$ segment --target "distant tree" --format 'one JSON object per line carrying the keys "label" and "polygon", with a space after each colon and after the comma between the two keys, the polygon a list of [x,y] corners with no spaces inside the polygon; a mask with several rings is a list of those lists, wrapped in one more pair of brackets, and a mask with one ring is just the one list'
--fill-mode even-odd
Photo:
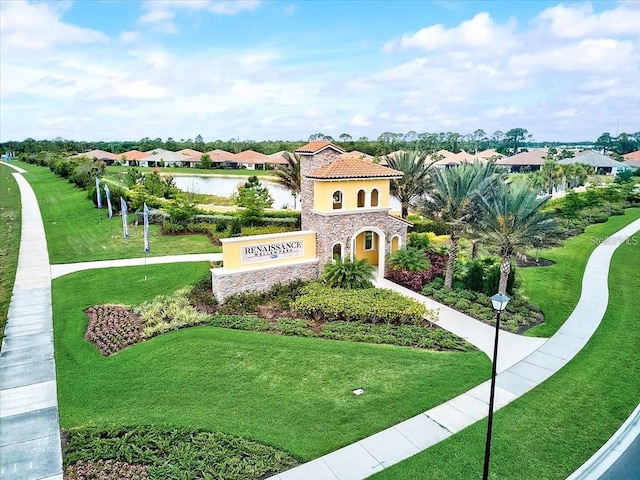
{"label": "distant tree", "polygon": [[339,137],[340,141],[344,143],[345,142],[353,141],[352,140],[352,136],[346,133],[342,133]]}
{"label": "distant tree", "polygon": [[633,136],[626,133],[620,133],[615,140],[615,151],[621,155],[635,151],[639,149],[639,144]]}
{"label": "distant tree", "polygon": [[204,152],[205,150],[205,143],[202,136],[201,135],[197,135],[194,140],[194,149],[200,152]]}
{"label": "distant tree", "polygon": [[263,209],[272,207],[273,199],[270,195],[267,188],[263,187],[258,177],[254,175],[249,177],[247,181],[239,184],[236,191],[231,196],[237,205],[241,207],[254,207],[259,204]]}
{"label": "distant tree", "polygon": [[212,168],[211,167],[211,159],[209,154],[206,153],[201,156],[200,164],[201,168],[206,169]]}
{"label": "distant tree", "polygon": [[604,155],[609,151],[613,150],[614,146],[614,140],[609,132],[606,132],[599,136],[594,145],[597,149],[601,150]]}
{"label": "distant tree", "polygon": [[514,155],[518,153],[521,146],[523,146],[525,142],[529,140],[531,136],[527,130],[523,128],[514,128],[505,133],[505,142],[511,150],[512,154]]}

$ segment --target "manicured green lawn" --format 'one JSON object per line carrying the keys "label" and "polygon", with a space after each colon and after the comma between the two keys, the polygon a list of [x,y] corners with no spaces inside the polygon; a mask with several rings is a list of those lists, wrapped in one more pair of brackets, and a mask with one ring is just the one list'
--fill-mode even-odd
{"label": "manicured green lawn", "polygon": [[[98,210],[87,197],[87,193],[55,175],[47,168],[16,162],[21,167],[28,171],[24,176],[34,189],[40,206],[46,233],[50,260],[53,264],[86,261],[141,257],[145,255],[143,241],[143,228],[141,223],[137,226],[130,222],[135,222],[135,214],[130,214],[129,238],[123,238],[121,217],[108,218],[106,208]],[[213,246],[206,235],[160,236],[159,226],[150,225],[150,256],[174,255],[189,253],[198,253],[221,252],[220,247]]]}
{"label": "manicured green lawn", "polygon": [[[408,348],[281,336],[208,327],[193,327],[165,334],[109,357],[101,357],[94,346],[82,339],[88,322],[83,310],[92,305],[110,303],[137,304],[209,275],[207,263],[147,266],[147,281],[142,267],[87,271],[59,278],[53,281],[55,347],[61,424],[63,428],[88,425],[152,425],[194,427],[240,435],[284,449],[302,460],[309,460],[370,435],[439,404],[487,379],[490,374],[490,362],[483,353],[431,352]],[[357,388],[364,388],[366,393],[358,397],[351,392]]]}
{"label": "manicured green lawn", "polygon": [[525,334],[531,336],[550,337],[559,329],[570,314],[580,297],[582,276],[590,255],[597,245],[598,240],[604,239],[640,217],[640,208],[626,209],[624,216],[612,216],[606,223],[589,226],[583,234],[569,239],[560,247],[541,252],[541,257],[555,261],[556,264],[546,267],[539,267],[519,268],[518,272],[522,279],[521,293],[539,305],[545,315],[545,323],[531,329]]}
{"label": "manicured green lawn", "polygon": [[[609,281],[610,291],[615,291],[602,323],[588,344],[568,365],[538,387],[496,413],[494,419],[490,479],[564,479],[603,445],[636,407],[640,390],[640,334],[638,309],[635,301],[640,290],[640,245],[622,244],[614,254]],[[373,477],[377,480],[481,478],[487,421],[481,421],[427,450]]]}
{"label": "manicured green lawn", "polygon": [[0,164],[0,339],[2,338],[7,318],[18,261],[20,236],[21,232],[21,202],[19,188],[12,174],[16,171],[6,166]]}

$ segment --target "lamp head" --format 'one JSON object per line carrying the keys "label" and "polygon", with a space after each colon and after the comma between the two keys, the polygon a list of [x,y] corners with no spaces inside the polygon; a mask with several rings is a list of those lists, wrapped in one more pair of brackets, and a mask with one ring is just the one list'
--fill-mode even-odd
{"label": "lamp head", "polygon": [[510,300],[510,298],[503,294],[499,293],[497,293],[491,297],[491,299],[494,310],[501,312],[505,310],[507,305]]}

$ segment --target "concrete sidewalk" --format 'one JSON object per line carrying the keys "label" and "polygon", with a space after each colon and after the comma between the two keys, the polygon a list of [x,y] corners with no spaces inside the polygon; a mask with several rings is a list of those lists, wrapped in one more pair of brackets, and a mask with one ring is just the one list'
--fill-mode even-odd
{"label": "concrete sidewalk", "polygon": [[64,275],[84,270],[132,266],[139,266],[157,264],[177,263],[181,262],[218,261],[222,260],[222,253],[208,253],[206,254],[192,254],[172,256],[146,257],[141,257],[128,259],[97,261],[83,262],[68,264],[57,264],[51,265],[51,278],[54,279]]}
{"label": "concrete sidewalk", "polygon": [[43,479],[62,479],[62,458],[59,425],[54,357],[50,269],[45,233],[36,197],[28,182],[19,174],[13,174],[20,188],[22,207],[22,229],[18,265],[0,357],[0,478],[20,480]]}
{"label": "concrete sidewalk", "polygon": [[[275,480],[358,480],[363,479],[418,453],[478,421],[484,419],[488,414],[490,379],[478,386],[447,402],[388,429],[293,469],[271,477]],[[584,346],[600,324],[608,303],[608,274],[611,257],[616,248],[640,228],[640,219],[611,236],[611,241],[603,243],[594,250],[585,269],[580,300],[569,318],[556,334],[523,358],[497,375],[495,409],[499,409],[536,387],[567,364]],[[500,343],[498,356],[499,364],[504,351],[509,349]],[[501,341],[509,342],[509,337],[500,336]],[[454,324],[456,319],[448,318],[449,325]],[[604,455],[615,453],[610,448]],[[518,355],[513,355],[511,361],[516,360]]]}

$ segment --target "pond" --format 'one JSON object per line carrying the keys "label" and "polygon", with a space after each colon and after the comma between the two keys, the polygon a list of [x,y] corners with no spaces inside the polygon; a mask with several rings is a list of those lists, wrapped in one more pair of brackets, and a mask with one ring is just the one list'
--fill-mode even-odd
{"label": "pond", "polygon": [[[191,193],[210,194],[226,197],[229,197],[236,190],[239,183],[247,181],[248,177],[242,177],[236,176],[232,177],[194,176],[174,176],[174,183],[180,190]],[[264,179],[260,179],[262,185],[266,187],[274,201],[273,208],[295,208],[300,209],[300,205],[299,198],[295,199],[291,193],[275,183]]]}
{"label": "pond", "polygon": [[[181,190],[187,192],[205,194],[211,194],[228,197],[236,190],[239,183],[247,181],[248,177],[242,177],[238,176],[230,177],[208,176],[174,176],[174,184]],[[300,197],[294,199],[290,192],[277,184],[259,177],[262,184],[268,189],[271,196],[274,199],[273,208],[288,208],[300,210]],[[395,198],[391,196],[390,205],[393,211],[400,211],[400,202]]]}

